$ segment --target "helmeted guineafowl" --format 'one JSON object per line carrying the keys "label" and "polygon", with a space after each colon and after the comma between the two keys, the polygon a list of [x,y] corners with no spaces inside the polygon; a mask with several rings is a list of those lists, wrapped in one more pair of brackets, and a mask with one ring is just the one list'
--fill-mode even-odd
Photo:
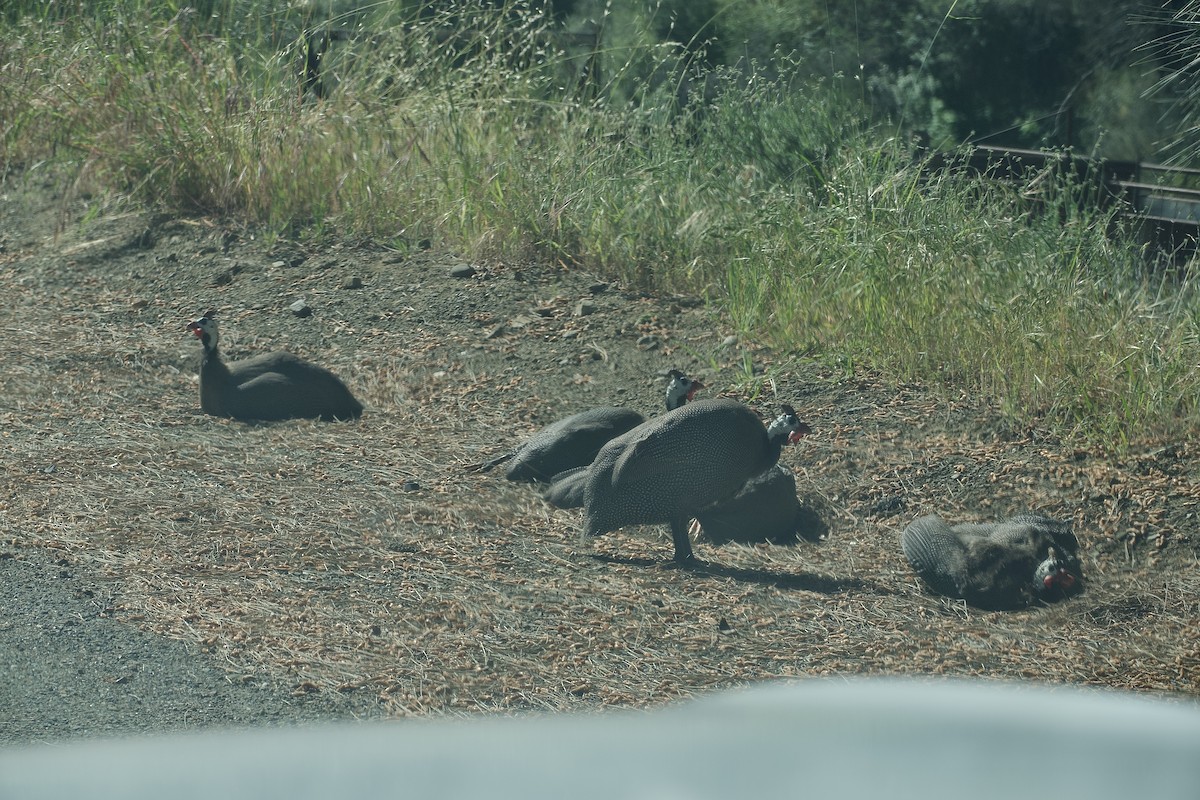
{"label": "helmeted guineafowl", "polygon": [[[543,494],[543,498],[552,505],[561,509],[579,508],[583,506],[589,468],[592,462],[590,460],[587,464],[570,468],[554,475],[550,480],[551,484]],[[691,400],[699,389],[705,388],[703,384],[697,380],[691,379],[676,370],[672,370],[670,374],[671,379],[667,392],[667,411],[671,411],[684,405]],[[629,436],[628,431],[610,441]]]}
{"label": "helmeted guineafowl", "polygon": [[622,439],[605,445],[591,466],[585,491],[585,535],[596,536],[631,524],[670,524],[678,563],[693,559],[688,531],[689,521],[706,507],[732,498],[747,481],[776,464],[783,445],[811,431],[787,405],[768,428],[751,409],[731,399],[696,401],[643,424]]}
{"label": "helmeted guineafowl", "polygon": [[935,515],[918,518],[904,530],[900,541],[905,556],[921,578],[936,592],[965,600],[968,604],[987,610],[1009,610],[1024,607],[1036,600],[1056,601],[1076,592],[1081,588],[1081,574],[1077,540],[1067,523],[1027,513],[996,523],[961,523],[952,527]]}
{"label": "helmeted guineafowl", "polygon": [[779,463],[764,472],[748,480],[733,498],[700,511],[696,517],[702,539],[714,544],[733,542],[748,544],[767,543],[782,545],[796,544],[800,539],[815,542],[822,540],[829,531],[829,525],[814,508],[801,502],[797,493],[796,478],[791,470]]}
{"label": "helmeted guineafowl", "polygon": [[[599,407],[580,412],[546,426],[515,450],[484,463],[478,471],[485,471],[507,460],[506,478],[516,481],[549,481],[557,474],[578,467],[586,467],[607,442],[643,423],[646,418],[638,411],[617,407]],[[677,369],[668,373],[666,404],[668,411],[683,405],[704,385],[700,381],[690,378]]]}
{"label": "helmeted guineafowl", "polygon": [[219,331],[213,312],[209,311],[186,326],[200,340],[204,351],[200,374],[201,409],[208,414],[245,420],[277,420],[293,418],[319,418],[327,421],[359,418],[364,408],[341,380],[330,371],[285,351],[279,351],[225,364],[219,352]]}
{"label": "helmeted guineafowl", "polygon": [[583,507],[588,474],[591,464],[585,466],[577,467],[556,474],[551,480],[550,486],[543,492],[542,497],[550,504],[561,509],[570,509]]}

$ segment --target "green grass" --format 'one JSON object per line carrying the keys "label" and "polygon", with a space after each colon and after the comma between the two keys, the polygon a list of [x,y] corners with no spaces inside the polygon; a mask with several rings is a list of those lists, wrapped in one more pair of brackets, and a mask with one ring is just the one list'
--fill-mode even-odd
{"label": "green grass", "polygon": [[216,18],[246,20],[238,31],[191,13],[156,13],[161,4],[112,1],[46,19],[39,3],[9,11],[0,31],[0,167],[7,172],[47,159],[67,166],[104,197],[255,226],[269,236],[366,236],[404,249],[426,238],[479,258],[534,257],[594,270],[644,288],[696,291],[725,307],[738,326],[755,337],[854,370],[860,366],[954,391],[986,396],[1021,423],[1048,425],[1070,436],[1120,445],[1135,436],[1197,430],[1200,395],[1200,308],[1192,277],[1154,274],[1134,240],[1112,235],[1109,215],[1088,208],[1071,186],[1045,183],[1042,211],[1033,213],[1016,187],[993,186],[953,172],[927,176],[895,130],[867,121],[852,81],[791,83],[788,60],[779,57],[752,76],[713,75],[707,100],[680,111],[674,102],[680,75],[689,74],[673,50],[615,34],[595,55],[605,82],[581,91],[572,78],[581,63],[536,15],[514,6],[497,13],[440,11],[410,18],[342,17],[347,28],[361,21],[370,35],[331,49],[326,70],[342,80],[325,100],[302,99],[296,72],[309,19],[267,14],[268,4],[239,2],[236,16],[221,5]]}

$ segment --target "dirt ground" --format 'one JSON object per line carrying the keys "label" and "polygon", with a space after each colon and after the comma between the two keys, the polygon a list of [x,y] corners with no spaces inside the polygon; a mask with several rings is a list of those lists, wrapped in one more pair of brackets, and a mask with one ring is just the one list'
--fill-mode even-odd
{"label": "dirt ground", "polygon": [[[30,173],[0,184],[0,274],[6,299],[0,317],[0,436],[4,444],[0,526],[0,743],[257,722],[650,706],[737,683],[828,674],[953,674],[1125,688],[1178,695],[1200,695],[1200,444],[1190,440],[1137,442],[1123,455],[1064,445],[1037,426],[1005,424],[984,399],[951,398],[763,348],[696,297],[646,297],[579,271],[544,264],[472,262],[434,251],[397,252],[350,242],[325,247],[260,239],[237,225],[105,209],[50,174]],[[702,571],[675,569],[665,528],[637,528],[582,542],[579,512],[554,510],[530,487],[468,469],[569,412],[611,403],[657,412],[670,367],[698,376],[717,394],[741,398],[766,415],[791,402],[815,433],[781,457],[833,528],[825,543],[790,547],[697,544]],[[1066,603],[1016,612],[982,612],[927,592],[898,550],[899,531],[916,516],[936,512],[952,522],[995,519],[1025,510],[1073,521],[1081,543],[1086,590]],[[207,307],[217,308],[229,359],[285,347],[337,371],[369,409],[357,422],[247,424],[204,416],[198,405],[199,345],[183,326]],[[301,299],[311,315],[290,310]]]}

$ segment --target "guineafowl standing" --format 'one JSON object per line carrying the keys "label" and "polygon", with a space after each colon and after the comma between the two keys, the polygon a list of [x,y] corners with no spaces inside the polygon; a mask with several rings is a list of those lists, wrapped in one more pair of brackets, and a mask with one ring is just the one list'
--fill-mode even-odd
{"label": "guineafowl standing", "polygon": [[285,351],[279,351],[229,363],[224,362],[219,351],[219,329],[212,310],[186,326],[202,343],[204,353],[200,373],[201,409],[208,414],[245,420],[277,420],[293,418],[319,418],[327,421],[359,418],[364,408],[341,380],[328,370]]}
{"label": "guineafowl standing", "polygon": [[[510,461],[506,471],[507,479],[517,481],[550,481],[555,475],[574,468],[587,466],[607,442],[643,423],[646,418],[638,411],[617,407],[599,407],[580,412],[551,424],[539,431],[517,449],[484,463],[478,471],[486,471],[497,464]],[[679,370],[670,370],[665,403],[668,411],[683,405],[704,385],[698,380],[690,378]]]}
{"label": "guineafowl standing", "polygon": [[[583,507],[588,475],[592,460],[586,464],[573,467],[555,474],[550,480],[551,484],[542,495],[547,502],[560,509],[570,509]],[[689,378],[677,370],[672,370],[670,374],[671,379],[668,386],[666,403],[668,412],[681,407],[691,401],[698,390],[706,387],[699,381]],[[630,432],[626,431],[618,437],[614,437],[611,441],[628,437]]]}
{"label": "guineafowl standing", "polygon": [[964,600],[969,604],[987,610],[1009,610],[1024,607],[1036,600],[1051,602],[1079,591],[1081,577],[1077,540],[1067,523],[1036,515],[1019,515],[998,523],[963,523],[951,527],[938,516],[930,515],[916,520],[907,527],[901,537],[902,551],[919,576],[936,592]]}
{"label": "guineafowl standing", "polygon": [[784,444],[797,440],[811,431],[790,406],[783,406],[781,415],[767,427],[748,407],[729,399],[715,399],[694,402],[641,425],[626,436],[603,447],[589,470],[585,494],[585,535],[596,536],[628,525],[668,523],[671,527],[676,562],[691,562],[693,555],[688,533],[689,521],[708,506],[734,496],[746,481],[774,466]]}

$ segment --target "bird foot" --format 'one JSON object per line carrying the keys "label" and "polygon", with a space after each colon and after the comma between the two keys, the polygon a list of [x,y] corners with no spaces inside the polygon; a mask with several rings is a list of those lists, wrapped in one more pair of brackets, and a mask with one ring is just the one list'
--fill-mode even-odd
{"label": "bird foot", "polygon": [[696,557],[691,552],[681,556],[677,554],[672,560],[665,565],[669,568],[692,570],[703,568],[706,563]]}

